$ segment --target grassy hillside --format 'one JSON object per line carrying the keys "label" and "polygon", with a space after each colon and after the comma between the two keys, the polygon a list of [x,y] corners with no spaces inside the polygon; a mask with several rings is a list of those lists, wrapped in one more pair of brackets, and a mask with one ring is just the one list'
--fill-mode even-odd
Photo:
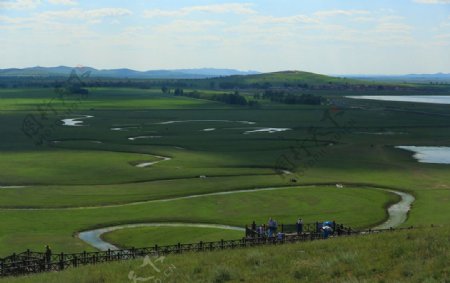
{"label": "grassy hillside", "polygon": [[132,282],[128,276],[133,275],[143,278],[154,276],[153,280],[160,280],[164,282],[448,282],[450,278],[450,243],[449,239],[450,227],[421,229],[393,232],[376,235],[333,239],[322,241],[253,248],[196,254],[170,255],[159,261],[152,260],[159,272],[148,265],[141,267],[142,259],[124,262],[82,267],[61,272],[0,280],[0,282],[122,282]]}
{"label": "grassy hillside", "polygon": [[279,72],[251,75],[240,78],[247,83],[254,83],[269,82],[275,85],[280,85],[285,83],[292,84],[299,84],[306,83],[312,85],[332,83],[342,83],[340,84],[349,83],[361,83],[361,81],[329,76],[325,75],[301,71],[282,71],[284,72]]}
{"label": "grassy hillside", "polygon": [[199,80],[195,81],[190,81],[195,85],[201,85],[205,87],[233,88],[233,86],[238,87],[253,87],[257,88],[266,87],[285,87],[283,86],[303,87],[320,86],[333,84],[337,85],[356,84],[365,84],[366,82],[359,80],[357,80],[335,77],[301,71],[284,71],[280,72],[268,73],[243,76],[232,76],[217,78]]}

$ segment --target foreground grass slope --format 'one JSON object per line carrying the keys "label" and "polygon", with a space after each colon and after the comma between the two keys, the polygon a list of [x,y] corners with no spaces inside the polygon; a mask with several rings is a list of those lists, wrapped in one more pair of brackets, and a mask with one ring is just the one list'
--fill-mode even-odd
{"label": "foreground grass slope", "polygon": [[374,235],[333,239],[322,241],[253,248],[197,254],[193,253],[167,256],[163,261],[156,262],[159,273],[149,265],[142,267],[142,259],[126,262],[114,263],[83,267],[62,272],[37,275],[18,278],[6,278],[0,282],[131,282],[128,276],[132,270],[137,277],[146,278],[154,276],[153,280],[159,279],[163,282],[448,282],[450,278],[450,238],[450,226],[443,227],[390,232]]}

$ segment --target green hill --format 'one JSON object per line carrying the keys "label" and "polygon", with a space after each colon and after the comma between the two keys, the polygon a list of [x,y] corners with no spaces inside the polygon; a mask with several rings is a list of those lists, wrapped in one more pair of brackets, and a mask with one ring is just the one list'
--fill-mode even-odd
{"label": "green hill", "polygon": [[450,282],[450,254],[449,227],[438,228],[407,230],[374,235],[346,237],[321,241],[260,247],[213,252],[191,253],[180,255],[169,255],[162,259],[151,258],[153,265],[149,264],[141,267],[143,259],[82,267],[61,272],[0,280],[2,282],[134,282],[127,277],[152,278],[146,282]]}
{"label": "green hill", "polygon": [[367,85],[373,85],[373,82],[367,82],[360,80],[356,80],[344,78],[328,76],[309,72],[299,71],[284,71],[280,72],[277,72],[242,76],[242,75],[229,76],[225,77],[206,79],[191,82],[197,85],[201,85],[204,87],[213,86],[221,88],[233,88],[237,87],[244,88],[249,87],[258,88],[281,87],[299,87],[304,88],[330,86]]}
{"label": "green hill", "polygon": [[353,80],[337,77],[333,77],[325,75],[308,72],[300,71],[284,71],[282,72],[267,73],[263,74],[251,75],[243,77],[241,76],[244,82],[250,83],[260,83],[269,82],[276,85],[289,84],[302,84],[319,85],[333,83],[339,84],[354,83],[361,83],[361,81]]}

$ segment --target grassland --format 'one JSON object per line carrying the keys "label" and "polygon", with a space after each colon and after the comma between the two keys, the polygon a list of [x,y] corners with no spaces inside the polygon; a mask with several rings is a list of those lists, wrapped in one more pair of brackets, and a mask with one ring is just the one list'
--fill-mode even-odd
{"label": "grassland", "polygon": [[[295,223],[295,219],[300,215],[308,222],[313,222],[317,220],[335,220],[340,223],[347,223],[355,227],[366,227],[382,221],[386,218],[385,204],[395,202],[398,198],[382,191],[354,188],[349,188],[342,191],[332,187],[306,187],[304,188],[291,188],[280,190],[212,196],[206,196],[199,198],[183,199],[166,202],[145,203],[118,207],[102,207],[95,209],[43,210],[30,211],[26,210],[6,211],[0,211],[0,216],[3,220],[0,224],[3,242],[8,244],[2,246],[0,251],[4,254],[12,253],[18,246],[33,249],[40,249],[43,242],[50,242],[54,250],[77,251],[94,249],[75,237],[73,233],[99,227],[105,227],[129,223],[146,223],[173,222],[225,224],[242,227],[254,220],[260,223],[265,223],[270,215],[282,223]],[[189,234],[179,235],[172,236],[182,242],[191,240]],[[141,242],[147,247],[158,243],[150,242],[151,234],[146,242]],[[338,200],[341,204],[335,205]]]}
{"label": "grassland", "polygon": [[303,281],[314,282],[447,282],[450,277],[449,261],[450,257],[449,235],[450,230],[446,228],[420,229],[357,237],[342,238],[313,242],[227,251],[211,252],[168,256],[157,267],[161,272],[159,273],[149,266],[141,268],[142,259],[120,263],[111,263],[68,270],[63,272],[43,274],[27,277],[2,279],[1,282],[126,282],[131,271],[139,277],[146,278],[153,276],[166,282],[295,282]]}
{"label": "grassland", "polygon": [[[76,237],[78,232],[94,228],[126,223],[181,222],[215,223],[242,226],[252,221],[265,222],[271,215],[281,222],[290,223],[301,215],[306,221],[335,220],[358,228],[371,227],[386,219],[386,206],[397,200],[397,196],[375,189],[381,187],[407,191],[417,198],[405,225],[450,224],[450,177],[448,165],[420,164],[413,159],[411,153],[394,148],[395,145],[450,145],[448,108],[438,105],[349,100],[341,96],[347,92],[325,93],[331,104],[321,106],[287,105],[266,102],[257,109],[229,105],[203,100],[171,96],[156,89],[106,88],[91,88],[87,100],[68,100],[78,106],[71,108],[59,101],[53,105],[58,114],[50,111],[47,118],[54,125],[44,146],[37,146],[21,131],[26,114],[41,115],[36,106],[51,102],[55,95],[52,89],[6,89],[0,91],[0,118],[2,137],[0,144],[0,186],[15,186],[0,188],[0,257],[27,248],[40,250],[47,243],[56,251],[77,251],[93,249]],[[121,245],[151,245],[164,238],[152,229],[125,230],[108,235]],[[274,191],[204,196],[196,198],[165,201],[172,198],[249,189],[287,186],[291,188]],[[82,127],[62,126],[60,119],[91,114]],[[280,156],[287,156],[294,166],[288,168],[293,174],[277,174]],[[181,233],[173,232],[185,238],[167,237],[167,241],[199,240],[195,231]],[[248,131],[266,127],[291,129],[276,133],[244,133]],[[159,160],[155,155],[172,158],[145,168],[137,168],[135,164]],[[128,139],[136,136],[158,136],[158,138]],[[342,191],[335,188],[335,183],[345,183]],[[330,110],[334,121],[323,119]],[[393,132],[398,134],[377,134],[381,132]],[[210,233],[211,239],[221,234]]]}
{"label": "grassland", "polygon": [[201,241],[205,242],[210,241],[218,241],[216,239],[233,240],[242,238],[243,234],[241,231],[228,230],[209,228],[172,227],[142,227],[138,228],[124,229],[104,234],[102,238],[118,247],[124,248],[139,247],[149,245],[149,243],[158,243],[158,245],[172,245],[179,242],[187,237],[188,241],[191,243],[197,243]]}

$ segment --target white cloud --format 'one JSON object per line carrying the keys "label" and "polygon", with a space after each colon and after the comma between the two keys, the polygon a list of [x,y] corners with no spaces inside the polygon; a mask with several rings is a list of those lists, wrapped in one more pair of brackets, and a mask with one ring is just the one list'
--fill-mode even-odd
{"label": "white cloud", "polygon": [[412,28],[412,27],[406,24],[401,23],[387,22],[383,22],[385,23],[381,23],[376,27],[376,31],[382,33],[407,33],[411,32]]}
{"label": "white cloud", "polygon": [[223,13],[246,14],[254,14],[257,12],[251,9],[252,4],[248,3],[227,3],[223,4],[217,4],[198,6],[194,6],[186,7],[176,10],[164,10],[158,9],[148,10],[144,11],[144,16],[149,18],[156,17],[179,17],[188,15],[195,12],[216,13]]}
{"label": "white cloud", "polygon": [[414,0],[414,2],[424,4],[450,4],[450,0]]}
{"label": "white cloud", "polygon": [[47,1],[51,4],[58,5],[77,5],[78,3],[76,1],[72,0],[49,0]]}
{"label": "white cloud", "polygon": [[66,19],[77,20],[86,20],[92,23],[96,23],[100,22],[103,18],[110,17],[119,17],[131,15],[133,14],[130,10],[122,8],[100,8],[98,9],[92,9],[88,10],[78,9],[74,9],[54,11],[48,11],[37,15],[37,20],[48,20],[46,21],[61,19],[68,20]]}
{"label": "white cloud", "polygon": [[202,32],[215,27],[226,24],[225,23],[218,21],[202,20],[204,21],[181,20],[176,20],[166,24],[160,25],[153,28],[153,30],[162,33],[169,35],[176,33],[187,33]]}
{"label": "white cloud", "polygon": [[299,15],[281,17],[267,16],[258,15],[250,17],[248,21],[248,22],[252,24],[285,24],[306,23],[317,23],[319,22],[315,19],[311,17],[304,15]]}
{"label": "white cloud", "polygon": [[42,2],[39,0],[18,0],[12,1],[4,0],[0,0],[0,9],[11,9],[18,10],[33,9],[37,7]]}
{"label": "white cloud", "polygon": [[321,18],[325,17],[342,16],[348,16],[365,15],[370,14],[370,12],[365,10],[330,10],[326,11],[320,11],[315,13],[314,15]]}
{"label": "white cloud", "polygon": [[23,18],[17,18],[6,16],[4,16],[0,15],[0,23],[2,22],[8,24],[18,24],[23,22]]}

